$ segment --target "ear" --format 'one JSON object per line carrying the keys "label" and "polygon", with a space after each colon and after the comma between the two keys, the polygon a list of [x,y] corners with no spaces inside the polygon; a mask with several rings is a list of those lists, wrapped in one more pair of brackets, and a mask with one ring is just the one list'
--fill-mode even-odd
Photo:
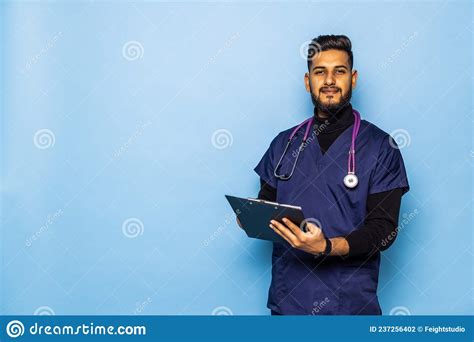
{"label": "ear", "polygon": [[352,74],[352,78],[351,82],[352,84],[352,88],[355,89],[357,84],[358,74],[357,70],[353,70]]}
{"label": "ear", "polygon": [[309,74],[307,71],[304,76],[304,81],[306,90],[309,94],[311,92],[309,76]]}

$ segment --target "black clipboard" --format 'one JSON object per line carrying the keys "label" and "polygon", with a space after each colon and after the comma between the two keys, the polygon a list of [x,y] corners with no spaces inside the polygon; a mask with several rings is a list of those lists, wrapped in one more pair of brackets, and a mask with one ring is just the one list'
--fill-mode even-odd
{"label": "black clipboard", "polygon": [[288,243],[283,238],[272,230],[269,226],[271,219],[282,222],[282,218],[286,217],[296,224],[300,226],[304,220],[304,216],[301,207],[283,204],[250,198],[243,198],[227,195],[225,195],[233,210],[237,216],[248,237],[282,243]]}

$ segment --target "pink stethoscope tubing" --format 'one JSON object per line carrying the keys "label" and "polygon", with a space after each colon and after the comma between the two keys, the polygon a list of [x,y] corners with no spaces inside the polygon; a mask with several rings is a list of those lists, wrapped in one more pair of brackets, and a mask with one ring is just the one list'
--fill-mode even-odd
{"label": "pink stethoscope tubing", "polygon": [[[314,121],[314,116],[307,119],[300,124],[292,131],[285,148],[274,170],[274,176],[279,179],[283,180],[287,180],[292,177],[298,161],[300,153],[303,149],[309,135],[309,132]],[[353,110],[354,122],[352,133],[351,144],[348,157],[348,168],[347,175],[345,176],[343,181],[345,186],[349,188],[354,188],[358,183],[358,179],[355,174],[356,166],[356,147],[355,145],[360,126],[361,119],[359,111]],[[298,149],[296,158],[293,164],[290,174],[278,174],[279,169],[281,166],[282,161],[290,145],[293,138],[299,130],[299,129],[306,124],[305,133]]]}

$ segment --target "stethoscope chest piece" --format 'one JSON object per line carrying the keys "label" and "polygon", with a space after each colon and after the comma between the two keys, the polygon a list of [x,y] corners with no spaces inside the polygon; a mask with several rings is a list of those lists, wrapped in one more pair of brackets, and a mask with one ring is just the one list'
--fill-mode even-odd
{"label": "stethoscope chest piece", "polygon": [[347,188],[355,188],[358,184],[358,177],[353,173],[348,173],[344,178],[343,180],[344,184]]}

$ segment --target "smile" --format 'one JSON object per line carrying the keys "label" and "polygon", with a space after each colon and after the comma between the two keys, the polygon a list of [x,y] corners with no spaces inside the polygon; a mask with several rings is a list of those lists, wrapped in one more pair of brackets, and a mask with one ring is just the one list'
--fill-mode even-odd
{"label": "smile", "polygon": [[332,89],[328,89],[326,90],[322,90],[322,93],[327,94],[335,94],[339,92],[339,90]]}

